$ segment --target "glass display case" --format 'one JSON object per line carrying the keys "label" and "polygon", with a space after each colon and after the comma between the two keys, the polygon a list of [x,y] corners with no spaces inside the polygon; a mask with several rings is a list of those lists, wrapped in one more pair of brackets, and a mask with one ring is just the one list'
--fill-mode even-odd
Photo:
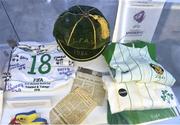
{"label": "glass display case", "polygon": [[[56,40],[53,35],[54,24],[59,15],[69,8],[76,5],[85,5],[94,7],[101,11],[106,19],[109,23],[110,33],[110,40],[113,44],[117,42],[125,44],[130,43],[135,40],[139,40],[154,44],[156,47],[156,61],[162,65],[167,71],[169,71],[176,80],[175,84],[172,87],[178,101],[180,101],[180,64],[179,66],[180,58],[180,20],[179,22],[180,4],[178,0],[157,0],[159,1],[151,0],[0,0],[0,59],[1,57],[0,66],[0,90],[4,88],[3,74],[6,67],[12,58],[12,49],[21,43],[25,43],[30,46],[34,46],[31,42],[35,42],[46,45],[53,43],[56,44]],[[50,123],[49,116],[50,110],[71,91],[71,86],[65,86],[67,87],[57,89],[52,91],[23,93],[7,93],[4,89],[4,100],[1,100],[2,108],[2,118],[0,124],[8,124],[17,113],[35,110]],[[102,106],[97,106],[86,118],[81,124],[108,124],[107,115],[107,96]],[[76,67],[84,67],[95,70],[99,72],[103,72],[106,76],[108,70],[107,66],[102,55],[101,56],[93,60],[85,62],[74,62]],[[144,123],[157,124],[179,124],[180,122],[179,112],[178,111],[178,116],[171,119],[169,118],[157,121],[159,116],[158,115],[155,122],[146,122]],[[32,57],[35,62],[35,57]],[[72,85],[73,81],[69,84]]]}

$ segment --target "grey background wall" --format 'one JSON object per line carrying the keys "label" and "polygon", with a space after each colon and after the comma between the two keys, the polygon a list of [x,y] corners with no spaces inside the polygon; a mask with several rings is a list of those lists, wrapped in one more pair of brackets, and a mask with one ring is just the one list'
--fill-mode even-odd
{"label": "grey background wall", "polygon": [[180,86],[180,3],[173,4],[171,3],[166,3],[163,10],[155,32],[152,41],[156,44],[157,50],[158,62],[160,62],[164,67],[168,69],[169,73],[170,71],[176,79],[177,80],[175,86]]}
{"label": "grey background wall", "polygon": [[[52,34],[53,28],[54,23],[58,16],[60,14],[67,9],[72,6],[78,4],[94,6],[101,10],[110,23],[111,31],[113,31],[116,14],[118,4],[117,0],[2,0],[7,11],[11,19],[14,26],[21,41],[29,40],[42,41],[48,42],[49,41],[53,41],[54,39]],[[5,43],[7,39],[16,39],[17,41],[17,37],[13,30],[11,25],[1,3],[0,6],[0,39],[1,43]]]}

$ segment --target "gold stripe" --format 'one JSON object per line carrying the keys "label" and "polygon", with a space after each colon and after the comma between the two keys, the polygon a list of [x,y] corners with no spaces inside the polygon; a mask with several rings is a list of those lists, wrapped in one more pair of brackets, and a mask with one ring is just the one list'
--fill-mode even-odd
{"label": "gold stripe", "polygon": [[94,25],[91,19],[89,18],[88,18],[92,25],[94,33],[94,47],[93,47],[95,50],[97,42],[96,39],[96,30]]}
{"label": "gold stripe", "polygon": [[84,17],[81,17],[75,24],[70,34],[67,45],[69,45],[72,35],[77,25]]}
{"label": "gold stripe", "polygon": [[78,4],[77,6],[83,14],[85,13]]}
{"label": "gold stripe", "polygon": [[60,15],[60,17],[64,17],[65,15],[70,14],[76,16],[80,16],[78,15],[83,16],[83,14],[78,14],[72,13],[68,11],[63,15]]}
{"label": "gold stripe", "polygon": [[100,25],[101,27],[101,36],[103,39],[107,39],[110,35],[108,24],[109,23],[105,20],[106,19],[97,15],[95,15],[89,14],[89,16],[96,20]]}
{"label": "gold stripe", "polygon": [[61,47],[66,54],[70,57],[71,57],[71,59],[82,61],[87,61],[88,59],[88,61],[95,58],[95,57],[101,53],[102,53],[102,52],[106,46],[104,45],[101,51],[95,55],[89,58],[84,59],[80,59],[72,57],[64,48],[59,40],[58,41],[59,46],[61,46]]}
{"label": "gold stripe", "polygon": [[88,10],[88,13],[97,8],[92,7],[92,9]]}

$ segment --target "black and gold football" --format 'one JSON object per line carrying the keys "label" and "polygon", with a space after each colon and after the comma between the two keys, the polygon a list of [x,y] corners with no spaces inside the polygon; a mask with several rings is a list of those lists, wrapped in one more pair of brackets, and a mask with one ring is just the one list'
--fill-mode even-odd
{"label": "black and gold football", "polygon": [[93,59],[99,56],[103,51],[109,42],[110,40],[110,35],[109,26],[108,22],[101,12],[96,8],[88,6],[77,5],[70,8],[59,16],[54,25],[54,27],[53,34],[56,39],[57,43],[67,56],[74,60],[79,61],[88,61]]}

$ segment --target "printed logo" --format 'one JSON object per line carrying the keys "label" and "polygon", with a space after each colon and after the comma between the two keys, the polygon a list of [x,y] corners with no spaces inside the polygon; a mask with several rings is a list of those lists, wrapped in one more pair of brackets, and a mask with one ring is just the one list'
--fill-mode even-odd
{"label": "printed logo", "polygon": [[162,93],[162,97],[161,95],[162,100],[169,103],[170,105],[170,101],[174,99],[173,96],[173,94],[168,92],[167,90],[163,90],[161,91]]}
{"label": "printed logo", "polygon": [[160,66],[154,64],[150,64],[150,65],[154,70],[157,74],[161,75],[165,72],[164,71]]}
{"label": "printed logo", "polygon": [[121,88],[121,90],[120,88],[118,92],[119,94],[119,95],[123,97],[127,96],[127,91],[126,90]]}
{"label": "printed logo", "polygon": [[47,81],[42,78],[33,78],[35,79],[31,82],[27,82],[23,83],[25,84],[24,88],[29,89],[31,89],[35,91],[41,91],[41,89],[46,89],[50,88],[51,84],[51,83]]}
{"label": "printed logo", "polygon": [[140,23],[144,20],[145,16],[145,11],[140,11],[140,12],[134,15],[134,20],[138,22],[139,23]]}

